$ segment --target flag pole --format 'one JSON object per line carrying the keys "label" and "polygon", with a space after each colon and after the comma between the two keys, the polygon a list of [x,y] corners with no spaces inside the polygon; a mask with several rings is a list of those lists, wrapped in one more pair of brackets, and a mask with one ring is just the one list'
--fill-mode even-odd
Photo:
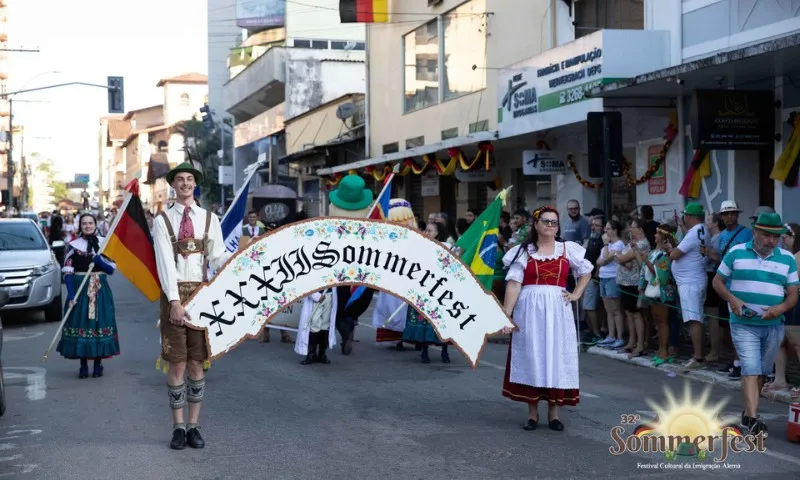
{"label": "flag pole", "polygon": [[[118,225],[120,220],[127,208],[133,196],[132,190],[128,190],[125,198],[120,208],[118,213],[113,221],[112,225],[95,255],[100,255],[105,249],[110,239]],[[48,359],[49,355],[73,309],[74,303],[70,302],[67,310],[61,322],[43,356],[41,364],[44,364]],[[75,298],[77,298],[83,290],[95,267],[95,263],[91,262],[81,283],[75,293]],[[135,178],[131,183],[138,182]],[[130,183],[128,188],[133,188]]]}
{"label": "flag pole", "polygon": [[244,191],[246,186],[248,186],[253,177],[257,171],[259,166],[264,164],[265,162],[263,159],[250,166],[251,170],[248,174],[246,167],[245,172],[247,175],[243,183],[236,193],[233,199],[230,204],[231,206],[235,205]]}
{"label": "flag pole", "polygon": [[391,183],[395,175],[395,174],[399,172],[399,162],[393,168],[392,172],[389,177],[384,183],[383,187],[380,192],[372,206],[366,216],[367,219],[369,219],[379,202],[387,188],[391,188]]}

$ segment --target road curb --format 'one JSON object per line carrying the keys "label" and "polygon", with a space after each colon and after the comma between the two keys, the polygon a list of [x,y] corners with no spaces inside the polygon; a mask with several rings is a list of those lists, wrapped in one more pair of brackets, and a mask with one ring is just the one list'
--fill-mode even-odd
{"label": "road curb", "polygon": [[[698,380],[707,383],[719,385],[734,390],[741,390],[741,381],[728,380],[726,375],[706,370],[684,371],[680,365],[672,364],[663,364],[659,366],[653,366],[649,357],[637,357],[628,359],[626,354],[622,354],[615,351],[595,346],[587,348],[587,353],[604,357],[643,367],[652,369],[667,373],[673,373],[677,375]],[[761,396],[774,401],[789,404],[793,403],[790,391],[778,391],[776,392],[762,392]]]}

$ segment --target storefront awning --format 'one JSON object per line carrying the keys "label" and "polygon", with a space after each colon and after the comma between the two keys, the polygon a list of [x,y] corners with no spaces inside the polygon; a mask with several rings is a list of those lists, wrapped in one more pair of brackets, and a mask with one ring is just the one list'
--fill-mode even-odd
{"label": "storefront awning", "polygon": [[657,98],[686,96],[699,89],[724,89],[732,80],[734,88],[745,87],[800,70],[796,59],[800,57],[800,33],[746,47],[717,54],[713,56],[640,75],[631,79],[622,80],[594,88],[586,95],[595,98]]}
{"label": "storefront awning", "polygon": [[343,172],[353,169],[358,169],[370,166],[416,157],[433,153],[451,148],[456,148],[467,145],[484,141],[493,141],[498,139],[498,133],[495,131],[484,131],[450,139],[431,144],[404,150],[354,162],[348,164],[317,170],[316,174],[320,176]]}

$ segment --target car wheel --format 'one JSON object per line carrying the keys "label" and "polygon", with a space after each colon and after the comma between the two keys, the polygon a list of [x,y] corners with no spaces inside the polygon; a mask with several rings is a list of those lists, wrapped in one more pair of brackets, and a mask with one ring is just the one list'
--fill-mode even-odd
{"label": "car wheel", "polygon": [[63,314],[63,307],[62,296],[60,295],[55,298],[51,304],[46,307],[44,311],[45,315],[45,322],[58,322],[62,320]]}
{"label": "car wheel", "polygon": [[0,416],[3,416],[6,408],[5,397],[4,387],[3,374],[2,364],[0,361]]}

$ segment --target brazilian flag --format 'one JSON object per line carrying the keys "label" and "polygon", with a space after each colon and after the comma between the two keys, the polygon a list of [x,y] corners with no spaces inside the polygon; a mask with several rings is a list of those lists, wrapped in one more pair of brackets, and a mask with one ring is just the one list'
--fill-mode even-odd
{"label": "brazilian flag", "polygon": [[457,241],[455,247],[462,251],[461,258],[468,266],[487,291],[491,292],[495,269],[500,253],[498,246],[500,216],[505,204],[506,193],[509,189],[501,191],[492,203],[472,224]]}

